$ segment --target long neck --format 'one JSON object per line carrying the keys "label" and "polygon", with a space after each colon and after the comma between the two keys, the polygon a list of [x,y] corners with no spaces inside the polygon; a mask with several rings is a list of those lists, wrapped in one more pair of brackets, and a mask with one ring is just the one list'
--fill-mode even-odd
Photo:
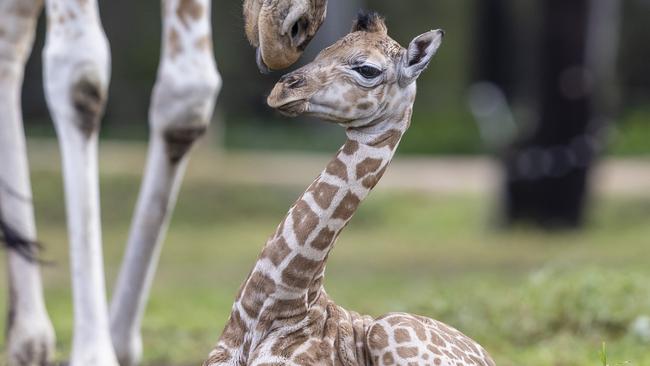
{"label": "long neck", "polygon": [[[253,276],[260,274],[268,276],[276,285],[274,296],[286,300],[307,298],[308,303],[313,301],[320,288],[319,276],[323,273],[328,256],[338,236],[356,211],[360,204],[375,186],[384,173],[393,156],[405,129],[396,129],[390,128],[377,131],[365,131],[350,129],[347,133],[348,139],[324,170],[292,207],[272,239],[266,244],[253,272]],[[250,309],[244,308],[248,313],[255,313]]]}
{"label": "long neck", "polygon": [[394,154],[400,140],[410,123],[412,103],[389,120],[380,121],[372,127],[348,129],[346,142],[325,169],[291,208],[273,236],[268,240],[252,272],[243,284],[217,348],[213,351],[206,365],[224,365],[247,358],[247,349],[254,347],[260,336],[270,329],[278,322],[284,322],[303,317],[322,291],[321,282],[327,258],[337,238],[360,204],[368,195],[383,175]]}

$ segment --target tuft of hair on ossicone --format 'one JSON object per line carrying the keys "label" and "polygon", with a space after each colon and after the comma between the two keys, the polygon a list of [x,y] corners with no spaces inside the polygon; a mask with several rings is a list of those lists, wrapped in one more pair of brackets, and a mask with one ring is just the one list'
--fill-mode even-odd
{"label": "tuft of hair on ossicone", "polygon": [[387,34],[387,27],[385,23],[385,19],[378,13],[374,11],[369,11],[361,10],[358,14],[356,19],[354,20],[351,32],[366,32],[373,33],[377,32],[380,33]]}

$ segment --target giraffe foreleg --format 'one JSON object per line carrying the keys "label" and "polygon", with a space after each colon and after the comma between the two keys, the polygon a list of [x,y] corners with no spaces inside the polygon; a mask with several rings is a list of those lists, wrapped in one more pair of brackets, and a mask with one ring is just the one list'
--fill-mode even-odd
{"label": "giraffe foreleg", "polygon": [[147,164],[121,270],[119,275],[111,305],[111,330],[113,342],[121,366],[133,366],[140,362],[142,352],[141,333],[141,323],[167,228],[189,157],[189,152],[197,140],[204,134],[211,119],[215,102],[221,83],[212,52],[212,37],[210,21],[210,0],[180,1],[176,0],[163,1],[163,44],[161,58],[150,110],[150,123],[151,131]]}
{"label": "giraffe foreleg", "polygon": [[8,366],[45,366],[53,361],[55,350],[55,334],[44,303],[41,276],[38,262],[33,260],[38,251],[34,244],[36,233],[28,165],[20,104],[20,96],[25,64],[32,47],[37,19],[42,10],[43,5],[42,0],[6,0],[0,2],[0,92],[0,168],[0,233],[7,248],[7,264],[9,285],[8,306],[5,352]]}
{"label": "giraffe foreleg", "polygon": [[44,53],[44,75],[47,103],[53,118],[59,140],[62,159],[70,248],[74,314],[74,330],[70,366],[117,366],[110,336],[102,254],[97,151],[99,127],[107,97],[110,69],[110,57],[108,43],[101,24],[96,0],[46,0],[48,28]]}

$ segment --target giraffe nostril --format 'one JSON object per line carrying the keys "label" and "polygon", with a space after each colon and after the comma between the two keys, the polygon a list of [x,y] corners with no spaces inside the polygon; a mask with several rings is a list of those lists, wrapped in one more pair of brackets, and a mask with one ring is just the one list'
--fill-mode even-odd
{"label": "giraffe nostril", "polygon": [[294,80],[287,85],[288,87],[292,89],[302,87],[300,86],[304,85],[304,80],[303,78],[299,78],[299,79]]}
{"label": "giraffe nostril", "polygon": [[288,74],[290,75],[286,75],[280,79],[280,83],[281,82],[285,84],[287,88],[292,89],[298,88],[305,84],[305,79],[302,75]]}

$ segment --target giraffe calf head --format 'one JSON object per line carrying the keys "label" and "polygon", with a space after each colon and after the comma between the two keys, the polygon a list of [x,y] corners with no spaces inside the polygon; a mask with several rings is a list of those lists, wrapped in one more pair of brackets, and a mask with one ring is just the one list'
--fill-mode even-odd
{"label": "giraffe calf head", "polygon": [[415,37],[406,50],[388,36],[384,19],[375,13],[358,15],[351,32],[333,45],[322,51],[313,62],[281,78],[268,98],[268,104],[286,115],[295,116],[303,114],[342,124],[348,127],[360,127],[387,119],[393,114],[403,112],[405,106],[412,106],[415,94],[415,81],[428,64],[440,45],[444,34],[443,30],[434,30]]}

